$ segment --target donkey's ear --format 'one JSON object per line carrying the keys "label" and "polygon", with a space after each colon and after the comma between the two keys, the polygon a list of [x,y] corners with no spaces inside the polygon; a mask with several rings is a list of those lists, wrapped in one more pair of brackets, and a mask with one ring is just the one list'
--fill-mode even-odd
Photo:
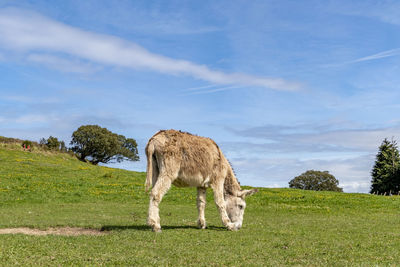
{"label": "donkey's ear", "polygon": [[258,192],[258,189],[252,189],[250,190],[241,190],[238,194],[237,196],[243,198],[243,199],[248,196],[253,195],[253,194]]}

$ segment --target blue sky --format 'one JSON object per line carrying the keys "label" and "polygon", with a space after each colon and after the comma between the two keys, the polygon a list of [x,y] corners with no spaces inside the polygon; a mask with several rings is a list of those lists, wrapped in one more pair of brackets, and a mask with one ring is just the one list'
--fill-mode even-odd
{"label": "blue sky", "polygon": [[400,4],[394,1],[117,1],[0,1],[0,135],[35,140],[52,135],[69,142],[73,131],[84,124],[96,124],[137,140],[142,160],[111,165],[116,167],[145,171],[144,145],[157,130],[174,128],[213,138],[231,161],[241,184],[270,187],[286,187],[291,179],[309,169],[327,170],[338,179],[345,192],[368,192],[370,185],[370,172],[379,146],[384,138],[400,138],[400,91],[398,87],[400,80]]}

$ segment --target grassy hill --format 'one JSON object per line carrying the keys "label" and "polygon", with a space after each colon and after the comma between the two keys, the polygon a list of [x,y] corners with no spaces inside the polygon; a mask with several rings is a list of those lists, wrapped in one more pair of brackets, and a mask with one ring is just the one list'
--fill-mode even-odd
{"label": "grassy hill", "polygon": [[17,145],[0,143],[0,228],[27,227],[43,229],[63,226],[80,227],[106,230],[106,236],[59,236],[0,235],[0,265],[118,265],[233,265],[237,266],[258,265],[394,265],[400,263],[400,196],[387,197],[362,194],[352,194],[329,192],[317,192],[287,189],[273,189],[261,188],[259,193],[248,199],[243,228],[237,232],[226,231],[222,226],[210,191],[206,213],[208,230],[196,230],[197,209],[195,188],[171,189],[161,204],[161,222],[164,232],[156,235],[145,225],[147,213],[148,197],[144,190],[145,173],[141,173],[86,164],[65,153],[54,153],[37,149],[30,152],[24,151]]}

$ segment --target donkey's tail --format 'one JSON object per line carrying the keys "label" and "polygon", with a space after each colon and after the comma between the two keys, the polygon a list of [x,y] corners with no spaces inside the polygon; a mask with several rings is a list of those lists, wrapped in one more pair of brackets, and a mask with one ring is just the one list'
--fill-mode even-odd
{"label": "donkey's tail", "polygon": [[146,192],[152,187],[153,173],[153,163],[154,145],[151,139],[147,145],[145,150],[147,159],[147,172],[146,177],[145,188]]}

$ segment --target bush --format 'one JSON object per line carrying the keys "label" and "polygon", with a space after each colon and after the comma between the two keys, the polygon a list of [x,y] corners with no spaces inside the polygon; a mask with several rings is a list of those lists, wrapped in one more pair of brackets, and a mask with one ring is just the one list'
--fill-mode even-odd
{"label": "bush", "polygon": [[306,190],[325,191],[334,191],[343,192],[343,189],[338,187],[339,181],[332,175],[327,171],[321,171],[309,170],[304,173],[296,177],[289,182],[289,187],[294,188]]}
{"label": "bush", "polygon": [[59,150],[60,146],[60,143],[56,137],[54,137],[50,136],[47,140],[47,144],[46,144],[49,149],[55,150]]}
{"label": "bush", "polygon": [[43,138],[40,140],[40,145],[45,148],[50,150],[54,150],[58,151],[67,152],[67,149],[64,141],[59,141],[58,138],[51,136],[47,139]]}
{"label": "bush", "polygon": [[22,143],[23,141],[19,139],[13,138],[11,138],[0,136],[0,143],[8,144],[17,143]]}

